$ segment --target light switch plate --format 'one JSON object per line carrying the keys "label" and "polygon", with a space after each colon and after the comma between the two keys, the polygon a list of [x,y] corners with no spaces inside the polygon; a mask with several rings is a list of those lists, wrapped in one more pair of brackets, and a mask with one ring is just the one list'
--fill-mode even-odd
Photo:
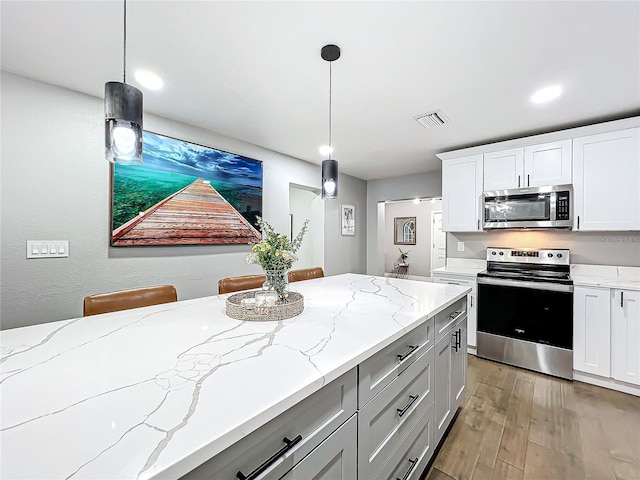
{"label": "light switch plate", "polygon": [[458,242],[457,245],[458,248],[457,248],[459,252],[463,252],[465,250],[465,246],[464,242]]}
{"label": "light switch plate", "polygon": [[36,240],[34,241],[27,241],[26,251],[27,255],[26,254],[27,259],[54,258],[64,258],[69,256],[69,241],[65,240]]}

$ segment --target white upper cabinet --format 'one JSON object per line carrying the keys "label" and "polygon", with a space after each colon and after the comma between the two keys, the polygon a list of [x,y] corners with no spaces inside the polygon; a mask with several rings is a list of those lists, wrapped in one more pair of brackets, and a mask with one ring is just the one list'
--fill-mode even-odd
{"label": "white upper cabinet", "polygon": [[479,154],[443,161],[442,170],[442,195],[443,205],[442,227],[444,232],[454,232],[459,231],[464,232],[481,231],[480,211],[482,190],[482,179],[483,155]]}
{"label": "white upper cabinet", "polygon": [[572,184],[572,141],[569,139],[562,141],[554,142],[524,147],[524,160],[523,187],[538,187],[542,186]]}
{"label": "white upper cabinet", "polygon": [[524,148],[517,148],[484,154],[484,191],[491,191],[518,188],[522,187],[522,177],[524,165]]}
{"label": "white upper cabinet", "polygon": [[566,184],[571,184],[571,139],[560,141],[534,145],[488,153],[484,155],[484,190],[487,191]]}
{"label": "white upper cabinet", "polygon": [[573,140],[574,229],[582,231],[597,230],[640,230],[640,127],[582,137]]}

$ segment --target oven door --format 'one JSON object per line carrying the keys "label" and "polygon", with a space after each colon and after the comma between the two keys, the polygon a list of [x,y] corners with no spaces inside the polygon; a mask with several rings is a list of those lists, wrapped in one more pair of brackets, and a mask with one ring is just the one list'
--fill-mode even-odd
{"label": "oven door", "polygon": [[510,280],[486,277],[479,277],[477,302],[478,310],[478,331],[511,338],[572,350],[573,320],[573,285],[530,281]]}

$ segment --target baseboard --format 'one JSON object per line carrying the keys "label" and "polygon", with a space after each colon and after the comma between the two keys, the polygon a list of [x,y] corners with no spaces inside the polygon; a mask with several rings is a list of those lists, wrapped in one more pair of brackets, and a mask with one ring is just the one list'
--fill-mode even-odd
{"label": "baseboard", "polygon": [[582,372],[574,371],[573,376],[574,381],[578,381],[614,390],[640,397],[640,386],[630,384],[613,379],[598,376]]}

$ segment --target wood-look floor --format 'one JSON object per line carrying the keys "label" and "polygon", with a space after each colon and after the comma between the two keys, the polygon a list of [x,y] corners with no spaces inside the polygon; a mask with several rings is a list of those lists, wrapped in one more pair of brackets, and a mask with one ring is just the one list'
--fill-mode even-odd
{"label": "wood-look floor", "polygon": [[570,382],[488,361],[468,355],[467,390],[460,413],[435,459],[426,480],[496,480],[501,479],[552,480],[640,480],[640,398],[622,393],[578,382]]}

